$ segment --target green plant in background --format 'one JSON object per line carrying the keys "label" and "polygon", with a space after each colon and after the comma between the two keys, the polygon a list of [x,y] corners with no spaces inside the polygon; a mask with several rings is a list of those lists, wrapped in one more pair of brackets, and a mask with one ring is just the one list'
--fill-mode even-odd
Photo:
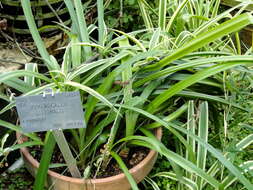
{"label": "green plant in background", "polygon": [[[105,28],[103,17],[104,13],[103,1],[97,1],[98,15],[98,27],[92,25],[88,26],[84,19],[81,1],[65,1],[72,20],[72,29],[64,28],[70,39],[70,43],[65,49],[62,63],[58,63],[56,59],[48,54],[38,33],[31,12],[29,1],[23,0],[22,4],[31,33],[38,48],[43,61],[49,71],[41,74],[36,64],[30,64],[23,70],[0,74],[0,82],[5,84],[19,91],[23,96],[28,95],[39,94],[49,87],[57,91],[65,91],[80,90],[85,111],[85,121],[88,127],[78,130],[65,130],[61,142],[65,143],[64,134],[71,134],[72,142],[68,144],[74,153],[73,157],[78,165],[85,171],[85,179],[91,177],[91,170],[97,174],[106,167],[113,156],[125,173],[134,189],[138,188],[119,155],[121,151],[128,151],[129,145],[148,147],[157,151],[169,161],[173,169],[169,176],[185,184],[198,188],[209,186],[215,189],[223,189],[225,184],[237,179],[246,189],[252,189],[252,184],[230,160],[207,142],[207,131],[202,129],[207,129],[207,103],[202,104],[201,108],[200,121],[201,133],[197,135],[192,129],[190,119],[188,127],[170,122],[183,114],[187,107],[193,114],[192,107],[185,104],[178,109],[178,105],[188,98],[205,99],[223,107],[227,105],[246,111],[243,107],[223,97],[224,89],[223,71],[236,67],[241,69],[252,64],[252,55],[243,56],[237,55],[225,43],[231,39],[227,35],[237,31],[247,25],[252,23],[252,15],[246,14],[235,16],[230,20],[219,25],[215,24],[222,16],[214,15],[214,20],[209,25],[200,21],[192,23],[192,33],[201,28],[201,32],[196,32],[194,38],[182,37],[184,29],[172,38],[167,33],[166,28],[174,30],[175,24],[174,20],[180,19],[179,14],[185,5],[191,6],[188,1],[183,1],[182,5],[176,10],[167,25],[167,1],[154,1],[158,11],[149,7],[146,1],[138,1],[143,15],[147,17],[145,23],[148,28],[127,33],[117,30]],[[39,190],[44,182],[49,162],[55,143],[58,139],[48,132],[45,139],[43,156],[35,187]],[[174,147],[167,147],[156,139],[150,130],[161,126],[165,127],[177,142],[176,150],[181,151],[173,151]],[[215,175],[219,175],[216,170],[211,173],[205,170],[205,160],[210,152],[217,161],[214,166],[221,164],[230,176],[225,182],[218,180]],[[158,12],[158,18],[151,23],[152,16],[148,16],[146,8],[153,12]],[[22,130],[1,120],[1,125],[17,131]],[[15,106],[15,101],[10,100],[10,104],[3,109],[1,113]],[[98,40],[93,38],[91,33],[96,30],[98,31]],[[103,153],[97,155],[103,144],[104,147]],[[63,154],[68,148],[60,147]],[[33,139],[35,134],[26,134]],[[158,23],[159,29],[152,28]],[[196,154],[194,144],[198,145]],[[65,158],[67,163],[74,162]],[[187,151],[187,156],[181,152]]]}
{"label": "green plant in background", "polygon": [[[19,169],[14,171],[5,173],[5,175],[1,174],[0,183],[0,189],[16,190],[19,189],[32,189],[33,185],[32,176],[26,171],[24,167],[23,167]],[[45,190],[47,189],[42,189]]]}
{"label": "green plant in background", "polygon": [[[238,9],[240,10],[235,15],[242,13],[250,2],[244,2],[234,7],[224,11],[219,14],[220,0],[201,0],[193,1],[189,0],[179,1],[175,1],[167,2],[166,0],[162,1],[154,1],[157,3],[151,3],[146,0],[138,0],[139,8],[140,6],[141,13],[145,26],[148,30],[154,30],[154,28],[160,28],[162,32],[161,37],[168,42],[160,43],[160,45],[165,45],[170,47],[170,49],[178,48],[179,47],[193,39],[198,35],[220,24],[222,20],[227,20],[233,18],[232,14]],[[241,46],[239,36],[237,32],[235,34],[236,41],[234,42],[229,35],[223,38],[217,38],[212,44],[208,44],[208,46],[203,46],[201,50],[224,51],[231,53],[236,53],[241,54]],[[159,12],[158,9],[159,5],[160,7]]]}
{"label": "green plant in background", "polygon": [[[180,154],[190,161],[197,164],[199,168],[206,170],[208,174],[215,177],[220,180],[223,188],[226,189],[230,189],[231,185],[236,182],[236,178],[231,176],[223,166],[217,161],[212,161],[211,164],[208,160],[211,155],[207,155],[207,151],[205,147],[196,142],[194,138],[187,136],[187,140],[192,147],[196,149],[196,154],[194,159],[180,144],[176,149],[176,153]],[[207,102],[202,103],[198,111],[195,111],[193,101],[190,101],[188,107],[188,118],[187,123],[183,124],[188,130],[197,135],[206,142],[210,142],[209,135],[210,128],[209,125],[210,121],[209,116],[208,106]],[[179,189],[212,189],[208,184],[202,181],[202,179],[197,176],[193,173],[185,171],[182,167],[181,171],[181,178],[177,178],[177,173],[165,171],[163,172],[158,172],[153,175],[147,180],[155,187],[159,188],[155,181],[156,181],[156,178],[163,178],[173,180],[181,182],[173,184],[172,188]],[[225,157],[233,162],[235,162],[237,158],[235,154],[237,154],[248,147],[253,143],[253,138],[252,134],[251,134],[237,142],[234,148],[233,152],[225,150],[223,153]],[[253,162],[252,160],[243,160],[243,161],[235,163],[242,173],[249,173],[249,177],[252,176],[251,170]],[[168,186],[168,183],[163,186]]]}
{"label": "green plant in background", "polygon": [[139,10],[138,5],[136,0],[118,0],[114,1],[110,0],[106,0],[108,1],[105,1],[105,23],[106,23],[108,27],[113,28],[121,29],[125,31],[132,31],[143,28],[142,27],[142,21],[139,16]]}

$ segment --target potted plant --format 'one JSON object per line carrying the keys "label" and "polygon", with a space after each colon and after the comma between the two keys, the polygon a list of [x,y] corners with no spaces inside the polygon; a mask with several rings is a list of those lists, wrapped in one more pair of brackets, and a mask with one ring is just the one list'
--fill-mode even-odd
{"label": "potted plant", "polygon": [[[92,131],[85,131],[85,129],[82,129],[79,131],[81,136],[79,137],[74,134],[75,130],[70,132],[75,136],[75,140],[80,140],[77,143],[81,153],[85,146],[89,145],[88,149],[89,148],[93,149],[95,147],[88,144],[95,141],[89,137],[95,133],[101,133],[102,129],[106,127],[114,120],[116,116],[120,117],[114,113],[116,109],[108,100],[92,89],[82,84],[88,83],[88,81],[98,77],[99,72],[95,75],[89,72],[93,70],[97,67],[97,69],[100,68],[101,72],[112,65],[116,64],[130,53],[125,52],[121,52],[119,55],[108,58],[101,59],[91,63],[93,64],[88,66],[88,63],[81,65],[81,61],[84,61],[91,57],[90,53],[91,53],[89,46],[93,46],[94,45],[99,47],[99,45],[88,43],[88,48],[84,41],[84,44],[78,43],[79,39],[74,35],[71,34],[71,43],[66,49],[65,56],[64,54],[65,59],[61,66],[57,64],[55,59],[51,56],[48,56],[46,50],[42,45],[39,49],[40,53],[42,53],[47,66],[48,66],[50,73],[51,79],[44,75],[38,73],[38,69],[36,64],[28,64],[25,70],[17,71],[16,74],[12,73],[18,77],[20,74],[23,75],[29,74],[24,79],[26,82],[28,79],[29,83],[30,89],[25,90],[25,81],[22,82],[18,85],[24,87],[22,93],[26,92],[31,95],[35,93],[36,94],[42,92],[45,88],[49,87],[55,89],[59,88],[61,84],[67,89],[61,91],[66,91],[75,89],[79,89],[84,90],[85,93],[82,94],[84,98],[83,102],[87,102],[92,105],[88,109],[94,109],[93,104],[96,104],[97,100],[92,98],[92,96],[87,99],[87,91],[106,104],[106,107],[100,105],[99,110],[103,108],[103,114],[99,116],[101,111],[96,111],[87,112],[86,122],[89,122],[87,118],[94,115],[88,116],[88,113],[93,113],[98,115],[97,121],[95,120],[91,120],[95,128],[98,123],[100,128],[98,128]],[[147,174],[152,167],[156,157],[156,153],[152,150],[147,156],[143,162],[135,168],[133,168],[133,173],[140,174],[142,175],[135,177],[139,181]],[[38,163],[33,159],[31,159],[31,156],[26,149],[21,148],[25,160],[31,161],[30,164],[33,163],[33,169],[32,173],[35,173],[35,171],[38,167]],[[115,178],[120,181],[112,182],[120,184],[125,183],[127,189],[129,186],[124,175],[121,174]],[[103,181],[98,179],[91,183],[92,187],[95,184],[98,188],[99,186],[96,181],[102,181],[102,188],[109,179],[110,189],[111,187],[110,178],[105,180],[105,184]],[[80,159],[82,159],[84,163],[86,159],[93,154],[94,150],[89,152],[90,156],[87,153],[80,155]],[[56,188],[63,189],[60,188],[62,180],[58,179],[52,182]],[[62,72],[72,79],[70,80],[66,78],[59,78],[58,72]],[[26,143],[18,132],[18,139],[21,144],[25,146]],[[25,14],[31,14],[29,6],[24,6]],[[28,20],[29,27],[35,27],[34,20],[30,19],[30,24]],[[88,77],[84,80],[80,79],[80,76],[84,77],[83,73],[88,73]],[[94,88],[99,85],[100,86],[110,85],[108,83],[94,84]],[[105,137],[104,141],[113,136],[113,133],[110,136],[103,134],[100,135]],[[82,179],[78,179],[77,184],[85,184]],[[81,51],[85,52],[88,57],[80,56]],[[160,129],[157,133],[157,137],[161,139],[161,132]],[[56,176],[61,176],[53,172],[48,172],[53,174],[52,180]],[[31,35],[35,36],[38,35],[38,32],[34,30]],[[42,42],[39,36],[35,41],[42,44]],[[66,86],[61,82],[68,82],[72,85]],[[87,138],[87,141],[80,141],[83,137]],[[73,183],[68,182],[73,185],[76,185],[75,179]],[[106,68],[103,68],[105,63],[108,64]],[[81,4],[75,4],[76,8]],[[36,84],[39,84],[39,88],[36,88]],[[145,166],[144,170],[139,170],[139,168],[143,168]],[[32,15],[29,15],[28,18],[32,18]],[[109,115],[104,118],[103,116],[107,114]],[[100,138],[94,140],[98,141],[101,140]],[[81,38],[86,36],[81,34]],[[3,121],[2,125],[7,125]],[[110,138],[110,143],[114,142]],[[63,179],[66,178],[70,179],[71,182],[71,178],[63,177]],[[53,82],[54,78],[58,81]],[[110,112],[112,107],[114,111]],[[29,5],[29,1],[25,2]],[[83,44],[84,48],[80,48]],[[120,73],[119,69],[116,73]],[[105,108],[109,106],[109,110]],[[96,143],[98,147],[101,145]],[[8,74],[7,72],[2,75]],[[112,79],[110,83],[112,85]],[[9,78],[9,74],[7,78]],[[115,177],[111,177],[114,179]],[[36,74],[38,77],[37,79]],[[103,78],[100,79],[104,80]],[[47,79],[44,81],[42,80]],[[73,86],[78,85],[75,87]],[[83,134],[86,133],[87,135]]]}
{"label": "potted plant", "polygon": [[[97,1],[98,11],[98,41],[90,42],[89,30],[84,19],[81,1],[65,1],[73,21],[72,32],[66,31],[72,39],[66,49],[61,65],[51,56],[46,51],[33,21],[29,1],[25,0],[22,3],[29,27],[44,62],[48,69],[48,73],[39,73],[36,65],[31,65],[25,70],[0,74],[0,82],[6,83],[9,79],[24,76],[24,80],[19,82],[19,91],[25,96],[39,94],[49,87],[56,90],[65,91],[80,90],[85,114],[84,119],[88,127],[77,130],[66,130],[63,134],[70,136],[67,143],[63,140],[63,144],[68,144],[75,154],[74,161],[84,171],[81,178],[70,178],[48,171],[49,164],[56,140],[50,131],[45,135],[44,140],[39,140],[32,134],[24,134],[29,135],[30,141],[21,141],[23,137],[18,133],[18,139],[22,146],[28,146],[28,143],[42,142],[44,149],[36,177],[35,188],[42,187],[48,174],[49,178],[48,182],[49,188],[71,188],[82,189],[86,187],[93,189],[100,188],[96,181],[103,183],[103,190],[106,178],[98,179],[92,179],[106,169],[114,158],[124,173],[108,178],[124,180],[119,182],[113,182],[119,186],[110,186],[109,189],[123,189],[122,184],[126,184],[125,188],[138,189],[137,184],[142,178],[135,177],[135,173],[139,173],[139,169],[146,164],[150,165],[142,173],[147,174],[155,160],[156,154],[153,150],[138,164],[129,170],[123,161],[124,157],[128,157],[133,147],[145,147],[157,151],[171,161],[176,172],[179,166],[195,173],[215,188],[223,187],[216,179],[194,163],[177,154],[158,141],[162,131],[156,131],[158,140],[152,130],[162,126],[170,131],[185,147],[190,155],[194,157],[193,149],[182,134],[186,134],[193,138],[210,152],[236,176],[249,190],[252,186],[232,163],[225,159],[223,155],[203,140],[183,127],[170,123],[171,114],[167,110],[170,98],[194,84],[201,81],[207,77],[238,65],[247,65],[252,61],[252,56],[232,56],[228,55],[199,60],[195,60],[196,55],[192,52],[232,32],[236,31],[245,25],[251,23],[252,16],[247,14],[236,17],[225,23],[212,29],[207,28],[206,32],[187,42],[181,47],[170,50],[161,47],[167,42],[163,32],[165,19],[160,23],[160,27],[153,33],[150,42],[137,39],[133,34],[140,34],[143,30],[128,34],[117,30],[111,30],[119,37],[106,39],[112,35],[106,35],[103,19],[103,5],[101,1]],[[169,75],[178,71],[186,69],[190,67],[197,70],[190,75],[173,85],[168,86]],[[31,160],[30,165],[39,166],[28,152],[23,149],[26,160]],[[214,96],[207,96],[202,98],[215,100],[225,104],[229,102]],[[1,125],[20,131],[21,129],[0,120]],[[15,106],[15,101],[11,101],[9,105],[0,112],[3,112]],[[98,55],[94,57],[91,47],[99,48]],[[209,67],[200,69],[198,65],[206,65],[210,63],[215,63]],[[161,15],[162,16],[164,6],[159,6]],[[62,184],[56,183],[65,180]],[[69,160],[65,159],[68,166]]]}

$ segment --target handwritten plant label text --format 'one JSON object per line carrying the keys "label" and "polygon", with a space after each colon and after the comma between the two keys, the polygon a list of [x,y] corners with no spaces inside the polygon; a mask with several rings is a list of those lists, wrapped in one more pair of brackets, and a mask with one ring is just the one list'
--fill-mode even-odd
{"label": "handwritten plant label text", "polygon": [[40,95],[26,96],[16,98],[16,104],[17,110],[20,120],[21,125],[25,133],[44,131],[60,129],[66,129],[81,128],[85,127],[84,119],[84,115],[79,91],[72,92],[67,92],[57,93],[53,95],[48,94],[44,96]]}

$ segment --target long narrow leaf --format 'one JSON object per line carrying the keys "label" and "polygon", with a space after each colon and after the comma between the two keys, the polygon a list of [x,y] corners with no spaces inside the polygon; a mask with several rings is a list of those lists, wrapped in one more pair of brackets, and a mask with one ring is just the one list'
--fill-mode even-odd
{"label": "long narrow leaf", "polygon": [[120,167],[123,171],[127,178],[133,190],[139,190],[139,189],[134,179],[131,174],[130,174],[128,169],[125,164],[122,160],[115,152],[111,152],[112,157],[116,160]]}
{"label": "long narrow leaf", "polygon": [[[194,104],[193,101],[190,101],[188,107],[187,124],[187,130],[190,131],[194,134],[195,134],[196,127],[195,120]],[[190,137],[190,136],[187,135],[187,140],[189,143],[189,145],[193,147],[193,151],[195,152],[196,146],[195,139]],[[190,156],[190,155],[187,150],[186,155],[186,159],[192,162],[193,162],[193,160]],[[193,179],[193,175],[190,174],[192,173],[187,172],[186,175],[188,178]]]}
{"label": "long narrow leaf", "polygon": [[[208,141],[208,106],[207,102],[205,102],[200,105],[200,114],[198,131],[198,135],[203,141],[207,143]],[[203,170],[205,171],[206,166],[207,154],[207,149],[202,145],[198,143],[197,152],[197,166]],[[202,184],[203,182],[201,178],[199,176],[196,180],[197,186],[198,184],[199,189],[202,189]]]}
{"label": "long narrow leaf", "polygon": [[[85,42],[90,43],[90,41],[88,31],[87,25],[85,19],[84,12],[81,0],[76,0],[72,2],[74,2],[74,5],[76,12],[78,23],[79,28],[81,36],[82,42]],[[86,60],[92,55],[91,48],[89,46],[85,46],[87,47],[84,47],[85,52],[85,56]]]}
{"label": "long narrow leaf", "polygon": [[118,110],[113,106],[114,105],[110,102],[104,97],[94,90],[84,85],[82,85],[78,83],[69,81],[70,82],[66,82],[63,84],[67,85],[72,86],[88,93],[102,102],[106,105],[110,107],[110,108],[114,108],[113,109],[117,114]]}
{"label": "long narrow leaf", "polygon": [[16,70],[18,71],[13,71],[2,73],[0,75],[0,83],[2,83],[12,78],[27,76],[35,77],[45,81],[48,82],[52,82],[51,79],[50,79],[44,75],[39,73],[26,70]]}
{"label": "long narrow leaf", "polygon": [[47,174],[49,166],[53,152],[54,148],[56,143],[54,138],[51,132],[48,132],[48,136],[46,138],[45,147],[44,145],[42,156],[41,158],[39,167],[36,175],[33,189],[36,190],[44,190],[44,186],[47,178]]}
{"label": "long narrow leaf", "polygon": [[98,24],[99,40],[99,45],[104,46],[105,34],[105,30],[104,15],[104,0],[97,0],[97,4],[98,16]]}
{"label": "long narrow leaf", "polygon": [[149,75],[146,77],[134,83],[134,87],[138,87],[144,84],[149,81],[168,75],[181,70],[192,68],[203,65],[205,65],[213,63],[221,63],[238,61],[247,63],[245,62],[251,63],[253,58],[253,56],[222,56],[220,57],[215,57],[200,59],[195,60],[191,61],[187,61],[184,63],[179,64],[174,66],[171,66],[167,68]]}
{"label": "long narrow leaf", "polygon": [[[14,125],[11,123],[1,120],[0,121],[0,126],[1,126],[16,132],[22,133],[22,128],[20,126]],[[43,144],[41,140],[36,134],[32,133],[25,133],[24,135],[30,138],[35,141],[41,143],[39,144]]]}
{"label": "long narrow leaf", "polygon": [[162,31],[165,31],[166,23],[166,16],[167,4],[167,0],[159,0],[159,22],[158,20],[159,24],[159,28],[160,27]]}
{"label": "long narrow leaf", "polygon": [[48,64],[50,63],[50,58],[43,41],[42,40],[38,31],[36,25],[33,14],[32,13],[30,0],[22,0],[21,3],[26,20],[31,33],[40,54],[44,60],[44,62],[47,66],[49,70],[55,69],[52,65]]}
{"label": "long narrow leaf", "polygon": [[232,62],[230,63],[226,63],[213,66],[209,68],[204,69],[191,76],[184,80],[177,83],[173,86],[167,90],[163,93],[156,97],[149,105],[147,110],[152,113],[153,112],[155,111],[158,106],[159,106],[164,102],[177,93],[190,86],[198,81],[199,81],[210,76],[225,70],[232,68],[241,64],[246,64],[244,63],[236,62]]}

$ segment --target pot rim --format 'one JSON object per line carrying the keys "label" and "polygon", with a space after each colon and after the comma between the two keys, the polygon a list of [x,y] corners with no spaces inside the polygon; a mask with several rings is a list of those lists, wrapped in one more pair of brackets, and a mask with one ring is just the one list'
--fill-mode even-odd
{"label": "pot rim", "polygon": [[[88,179],[76,178],[62,175],[51,170],[48,170],[48,175],[62,180],[70,182],[70,181],[77,184],[84,184],[84,182],[93,184],[104,183],[109,181],[113,181],[125,178],[125,174],[124,173],[120,173],[120,174],[108,177],[95,179]],[[157,152],[153,150],[150,150],[147,156],[138,164],[129,170],[130,174],[132,174],[132,175],[145,166],[149,161],[151,159],[156,156]],[[39,162],[35,159],[33,157],[30,153],[26,147],[22,147],[24,148],[20,148],[20,151],[23,155],[34,167],[38,169],[39,167]],[[157,128],[156,132],[156,136],[158,140],[161,140],[162,134],[162,130],[161,128]],[[22,134],[17,132],[16,134],[17,140],[19,144],[23,143]]]}

